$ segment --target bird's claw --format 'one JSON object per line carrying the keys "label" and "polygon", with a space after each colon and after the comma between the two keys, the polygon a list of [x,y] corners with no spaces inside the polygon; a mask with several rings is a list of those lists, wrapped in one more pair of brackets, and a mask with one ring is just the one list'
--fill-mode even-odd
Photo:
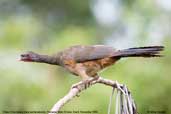
{"label": "bird's claw", "polygon": [[83,82],[83,83],[85,87],[86,90],[89,86],[90,86],[92,81],[90,80],[86,80],[84,81]]}
{"label": "bird's claw", "polygon": [[89,80],[85,80],[85,81],[80,82],[72,85],[72,88],[76,88],[79,89],[81,85],[82,86],[85,86],[85,89],[90,86],[91,82]]}
{"label": "bird's claw", "polygon": [[86,90],[90,85],[91,85],[93,81],[97,80],[99,77],[96,77],[90,80],[88,79],[78,83],[72,85],[72,88],[76,88],[80,89],[79,85],[80,86],[84,86]]}
{"label": "bird's claw", "polygon": [[74,88],[79,88],[79,86],[83,83],[78,82],[80,83],[73,84],[71,88],[73,89]]}

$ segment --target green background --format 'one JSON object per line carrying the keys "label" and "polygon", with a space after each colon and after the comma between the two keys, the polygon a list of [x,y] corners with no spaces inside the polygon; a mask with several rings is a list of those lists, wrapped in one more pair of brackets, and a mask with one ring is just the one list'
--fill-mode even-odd
{"label": "green background", "polygon": [[[109,45],[118,49],[132,47],[154,45],[161,45],[165,46],[164,57],[160,58],[133,58],[123,59],[99,74],[105,78],[115,80],[128,86],[136,102],[140,114],[147,114],[147,111],[164,111],[168,114],[171,114],[171,50],[171,6],[163,3],[162,0],[88,0],[84,1],[78,0],[6,0],[0,0],[0,59],[1,63],[0,68],[0,111],[43,111],[50,110],[55,103],[68,92],[72,84],[80,81],[80,78],[73,76],[60,67],[45,64],[29,63],[20,62],[18,59],[23,52],[28,51],[32,51],[44,54],[52,54],[70,46],[79,44],[86,45],[100,44]],[[100,84],[96,84],[80,94],[80,97],[76,97],[62,108],[62,110],[70,111],[77,110],[82,111],[93,110],[97,110],[99,114],[103,114],[107,113],[109,98],[112,88]],[[164,2],[170,3],[169,0],[164,0]],[[114,104],[113,106],[113,113],[114,111]]]}

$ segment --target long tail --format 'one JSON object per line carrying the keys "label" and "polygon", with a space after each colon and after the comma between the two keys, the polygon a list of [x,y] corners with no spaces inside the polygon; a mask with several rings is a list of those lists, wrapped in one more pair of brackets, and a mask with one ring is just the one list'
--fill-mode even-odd
{"label": "long tail", "polygon": [[147,47],[140,47],[132,48],[121,50],[117,52],[112,56],[115,57],[120,57],[118,58],[123,57],[160,57],[163,55],[160,55],[160,51],[163,51],[164,50],[164,46],[149,46]]}

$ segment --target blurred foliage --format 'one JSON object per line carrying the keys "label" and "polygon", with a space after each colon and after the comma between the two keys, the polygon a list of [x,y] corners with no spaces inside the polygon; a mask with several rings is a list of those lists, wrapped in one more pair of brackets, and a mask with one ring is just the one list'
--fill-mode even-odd
{"label": "blurred foliage", "polygon": [[[169,21],[171,13],[157,6],[154,0],[139,0],[135,1],[127,0],[122,0],[119,7],[122,7],[122,13],[117,21],[110,25],[106,26],[102,24],[95,18],[96,14],[93,11],[93,7],[97,5],[100,0],[87,1],[73,0],[52,0],[48,1],[42,0],[0,0],[0,55],[1,59],[0,74],[0,88],[1,92],[0,97],[0,110],[18,110],[45,111],[50,109],[54,103],[66,94],[70,88],[72,84],[78,82],[80,79],[68,73],[63,69],[58,67],[44,64],[25,63],[17,61],[17,59],[21,53],[30,50],[45,54],[51,54],[70,46],[80,44],[84,45],[103,44],[118,47],[112,42],[119,41],[118,45],[122,47],[130,43],[130,41],[135,43],[128,45],[131,47],[153,44],[151,45],[164,45],[167,49],[163,52],[164,56],[163,58],[151,58],[147,59],[141,58],[134,58],[124,59],[104,71],[100,75],[113,80],[117,80],[121,83],[125,84],[129,87],[136,102],[140,113],[144,114],[148,111],[166,111],[167,114],[171,113],[170,109],[171,105],[170,91],[171,87],[170,80],[171,82],[171,58],[171,35],[169,30],[171,30]],[[110,94],[112,89],[103,85],[98,84],[83,92],[80,97],[74,99],[64,106],[62,110],[97,110],[101,114],[106,114]],[[161,37],[161,39],[150,39],[153,35],[157,37]],[[106,15],[102,13],[99,8],[100,15]],[[136,37],[130,40],[129,37]]]}

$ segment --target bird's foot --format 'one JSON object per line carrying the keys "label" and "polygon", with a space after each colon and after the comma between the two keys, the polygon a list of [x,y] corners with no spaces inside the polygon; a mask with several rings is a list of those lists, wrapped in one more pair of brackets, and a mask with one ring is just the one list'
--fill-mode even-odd
{"label": "bird's foot", "polygon": [[84,80],[80,82],[73,85],[72,84],[72,88],[76,88],[80,89],[80,86],[84,86],[85,90],[86,89],[91,85],[93,81],[97,80],[99,77],[97,76],[95,77],[90,79]]}
{"label": "bird's foot", "polygon": [[[72,88],[76,88],[80,90],[81,92],[81,88],[86,88],[84,89],[88,88],[90,86],[92,81],[88,80],[83,80],[85,81],[82,81],[78,83],[72,85]],[[83,86],[84,86],[85,87],[83,87]]]}
{"label": "bird's foot", "polygon": [[75,88],[79,89],[82,84],[83,86],[83,82],[82,81],[77,83],[76,83],[72,85],[71,89]]}

